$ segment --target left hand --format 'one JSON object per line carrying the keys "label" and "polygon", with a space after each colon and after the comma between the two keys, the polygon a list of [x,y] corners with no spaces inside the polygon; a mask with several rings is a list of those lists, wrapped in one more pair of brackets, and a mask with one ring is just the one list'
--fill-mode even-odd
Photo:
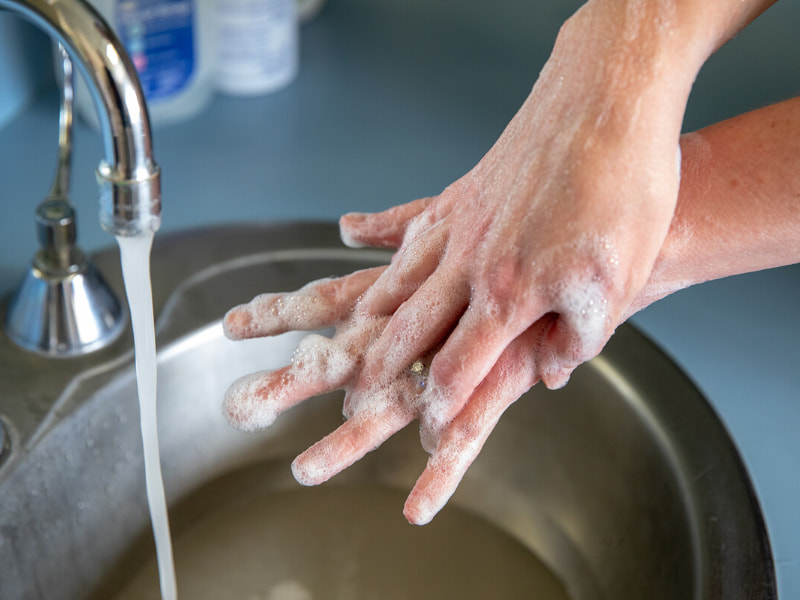
{"label": "left hand", "polygon": [[[381,334],[389,321],[389,317],[373,317],[358,309],[359,298],[386,268],[378,267],[340,278],[315,281],[294,293],[261,295],[247,304],[232,309],[225,317],[224,327],[227,337],[241,339],[278,334],[291,330],[336,327],[335,335],[330,339],[312,334],[301,342],[290,365],[275,371],[258,373],[241,378],[231,386],[225,397],[224,410],[230,423],[239,429],[252,430],[266,428],[283,412],[308,397],[342,388],[348,390],[343,409],[348,420],[336,430],[296,458],[292,466],[294,475],[301,484],[312,485],[321,483],[347,467],[424,413],[420,395],[427,385],[427,364],[417,363],[385,384],[380,394],[357,403],[349,391],[360,376],[365,352]],[[447,502],[505,409],[534,384],[532,356],[528,350],[549,324],[545,321],[533,326],[510,345],[455,419],[446,426],[423,472],[407,500],[404,513],[409,522],[426,524]]]}

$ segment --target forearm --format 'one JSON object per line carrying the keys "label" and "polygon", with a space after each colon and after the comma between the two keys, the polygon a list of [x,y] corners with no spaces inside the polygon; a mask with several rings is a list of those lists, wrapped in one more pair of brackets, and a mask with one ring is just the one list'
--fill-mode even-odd
{"label": "forearm", "polygon": [[[559,85],[566,89],[576,83],[575,93],[585,97],[589,89],[590,103],[599,105],[598,126],[613,126],[612,134],[624,134],[631,130],[652,137],[657,144],[663,134],[671,137],[676,144],[687,99],[698,72],[710,55],[776,1],[770,0],[590,0],[565,23],[560,32],[551,59],[546,67],[559,75]],[[663,125],[653,130],[654,121]]]}
{"label": "forearm", "polygon": [[[582,186],[603,186],[596,178],[606,178],[618,189],[632,189],[639,186],[639,195],[657,195],[667,218],[640,210],[634,222],[652,230],[657,238],[665,234],[677,194],[673,173],[653,166],[663,164],[667,155],[675,157],[687,100],[698,71],[710,54],[770,5],[775,0],[716,0],[712,2],[693,0],[590,0],[566,22],[559,33],[552,53],[529,97],[509,128],[510,133],[523,141],[518,155],[523,162],[543,146],[549,148],[554,163],[559,160],[559,150],[568,142],[575,173],[592,173],[590,181],[576,182],[575,193],[582,194]],[[608,198],[600,208],[607,213],[625,211],[630,198],[622,197],[616,200]],[[612,166],[609,157],[616,158]]]}
{"label": "forearm", "polygon": [[673,220],[647,285],[635,308],[637,310],[677,289],[712,279],[800,262],[800,97],[733,118],[682,137],[682,171],[679,198]]}
{"label": "forearm", "polygon": [[709,56],[773,4],[777,0],[715,0],[711,2],[700,0],[589,0],[564,25],[562,32],[573,28],[581,31],[582,36],[588,39],[593,38],[595,33],[604,38],[609,46],[619,49],[628,49],[641,60],[640,66],[645,66],[652,57],[660,61],[681,60],[685,67],[698,69]]}

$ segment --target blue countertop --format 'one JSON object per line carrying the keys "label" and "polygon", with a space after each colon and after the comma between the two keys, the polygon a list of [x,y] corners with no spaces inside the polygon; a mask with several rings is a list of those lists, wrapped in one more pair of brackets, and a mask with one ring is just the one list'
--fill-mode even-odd
{"label": "blue countertop", "polygon": [[[155,131],[155,153],[163,171],[164,231],[241,221],[336,219],[343,211],[376,210],[438,192],[473,166],[493,143],[528,92],[547,57],[561,22],[575,10],[578,2],[468,1],[332,0],[318,18],[303,27],[301,68],[297,80],[284,90],[261,98],[218,97],[197,119]],[[733,436],[751,476],[766,517],[782,600],[800,599],[800,273],[798,265],[713,282],[675,293],[632,319],[670,355],[708,397]],[[695,84],[684,126],[688,130],[800,93],[800,53],[796,33],[800,4],[781,1],[709,61]],[[57,96],[52,89],[0,131],[0,176],[2,195],[0,293],[10,292],[36,249],[32,212],[49,188],[55,158]],[[94,170],[103,153],[98,134],[81,124],[77,130],[72,197],[79,211],[79,237],[84,249],[94,250],[113,243],[97,224]]]}

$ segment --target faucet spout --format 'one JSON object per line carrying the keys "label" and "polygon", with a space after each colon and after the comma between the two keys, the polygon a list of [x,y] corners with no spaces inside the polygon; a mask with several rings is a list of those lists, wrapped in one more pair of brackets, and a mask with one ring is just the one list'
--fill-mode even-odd
{"label": "faucet spout", "polygon": [[65,47],[86,79],[99,117],[106,155],[98,166],[97,173],[100,195],[100,223],[104,229],[117,236],[134,236],[158,230],[160,223],[161,205],[160,194],[160,170],[153,158],[151,128],[144,96],[135,68],[121,42],[102,17],[83,0],[0,0],[0,9],[6,9],[27,19],[41,28]]}

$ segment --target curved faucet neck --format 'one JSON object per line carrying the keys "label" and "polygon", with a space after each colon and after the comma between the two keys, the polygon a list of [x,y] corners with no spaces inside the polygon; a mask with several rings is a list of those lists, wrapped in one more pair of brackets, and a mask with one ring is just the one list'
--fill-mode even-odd
{"label": "curved faucet neck", "polygon": [[100,219],[102,227],[116,235],[136,235],[157,229],[160,224],[160,169],[153,159],[151,128],[144,95],[134,66],[121,42],[102,17],[83,0],[0,0],[0,7],[27,18],[57,40],[67,49],[86,80],[97,110],[103,134],[105,157],[96,171],[100,188]]}

